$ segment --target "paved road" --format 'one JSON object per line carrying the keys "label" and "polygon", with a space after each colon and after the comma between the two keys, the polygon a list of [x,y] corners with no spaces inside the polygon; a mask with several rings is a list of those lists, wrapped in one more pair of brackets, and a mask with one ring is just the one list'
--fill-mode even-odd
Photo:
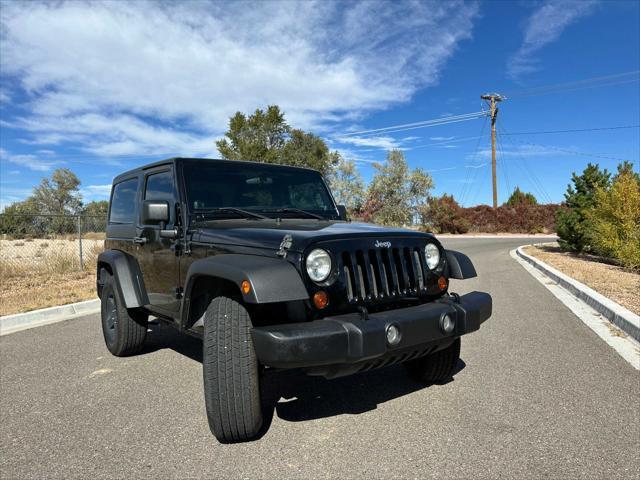
{"label": "paved road", "polygon": [[424,388],[410,380],[399,366],[332,381],[289,374],[286,381],[272,379],[268,389],[280,395],[269,431],[259,441],[237,445],[219,445],[209,433],[203,403],[199,341],[185,337],[173,338],[167,328],[154,327],[146,354],[122,360],[109,355],[103,344],[97,315],[1,337],[0,477],[5,478],[32,477],[234,477],[289,478],[331,477],[348,478],[498,478],[637,478],[640,474],[640,374],[634,370],[509,256],[508,251],[525,240],[445,239],[446,246],[467,252],[477,265],[480,278],[454,285],[459,292],[487,289],[494,297],[494,315],[479,331],[463,339],[461,370],[449,384]]}

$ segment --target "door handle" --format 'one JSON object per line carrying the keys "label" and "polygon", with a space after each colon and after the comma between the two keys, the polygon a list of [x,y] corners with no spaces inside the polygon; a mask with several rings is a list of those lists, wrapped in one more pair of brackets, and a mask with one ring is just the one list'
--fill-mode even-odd
{"label": "door handle", "polygon": [[142,245],[146,243],[147,242],[147,238],[143,237],[133,237],[133,242],[137,244]]}

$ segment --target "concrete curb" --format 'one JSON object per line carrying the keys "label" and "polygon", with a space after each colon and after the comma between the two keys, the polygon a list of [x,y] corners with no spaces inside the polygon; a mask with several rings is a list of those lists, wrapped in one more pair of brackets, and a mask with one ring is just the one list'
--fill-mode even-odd
{"label": "concrete curb", "polygon": [[98,312],[100,311],[100,299],[95,299],[76,303],[53,307],[17,314],[0,317],[0,336],[6,335],[27,329],[63,321]]}
{"label": "concrete curb", "polygon": [[580,300],[584,302],[637,341],[640,341],[640,316],[632,312],[606,297],[587,286],[552,267],[540,260],[524,253],[521,246],[516,249],[516,254],[521,258],[543,273]]}

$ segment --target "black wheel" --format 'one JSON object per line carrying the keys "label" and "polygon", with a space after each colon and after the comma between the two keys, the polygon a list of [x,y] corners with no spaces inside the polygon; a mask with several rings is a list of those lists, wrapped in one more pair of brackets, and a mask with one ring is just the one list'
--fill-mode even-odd
{"label": "black wheel", "polygon": [[251,322],[248,312],[239,302],[227,297],[217,297],[211,301],[204,318],[203,367],[205,401],[208,420],[211,431],[220,442],[229,443],[250,440],[257,436],[263,423],[258,365],[251,336]]}
{"label": "black wheel", "polygon": [[101,296],[101,308],[102,326],[105,343],[109,351],[116,356],[127,356],[137,353],[142,347],[146,338],[148,316],[144,313],[127,309],[116,287],[114,278],[107,273]]}
{"label": "black wheel", "polygon": [[411,377],[418,381],[431,384],[442,382],[451,378],[460,357],[461,340],[458,337],[451,345],[446,348],[429,355],[409,361],[404,364]]}

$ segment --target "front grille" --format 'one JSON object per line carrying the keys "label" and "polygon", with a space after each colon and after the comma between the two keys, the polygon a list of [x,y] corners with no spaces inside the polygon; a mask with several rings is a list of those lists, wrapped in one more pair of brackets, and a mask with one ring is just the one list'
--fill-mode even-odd
{"label": "front grille", "polygon": [[429,273],[426,267],[423,249],[417,246],[379,249],[365,249],[342,252],[339,257],[340,265],[340,274],[347,291],[348,302],[355,303],[361,301],[366,302],[420,295],[426,293],[427,287],[426,279]]}

